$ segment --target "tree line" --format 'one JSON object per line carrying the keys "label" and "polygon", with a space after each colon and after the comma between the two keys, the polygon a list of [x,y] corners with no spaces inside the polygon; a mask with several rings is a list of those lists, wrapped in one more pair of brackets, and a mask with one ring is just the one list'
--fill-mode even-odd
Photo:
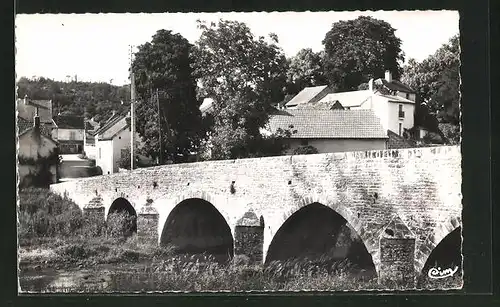
{"label": "tree line", "polygon": [[[457,140],[455,129],[458,125],[459,44],[457,35],[421,63],[411,59],[403,67],[404,57],[400,40],[388,22],[361,15],[358,19],[333,23],[322,42],[324,49],[316,53],[311,49],[303,49],[288,59],[279,45],[279,38],[273,32],[266,37],[255,37],[245,23],[225,20],[209,23],[197,21],[201,35],[193,45],[179,34],[163,29],[156,32],[150,41],[139,46],[131,67],[135,80],[138,100],[137,113],[137,130],[144,139],[143,154],[176,162],[185,161],[193,153],[210,150],[213,159],[254,157],[278,154],[285,148],[281,138],[290,134],[287,130],[264,136],[260,131],[266,124],[275,105],[285,103],[305,87],[329,84],[335,91],[355,90],[372,78],[382,77],[385,70],[391,70],[394,78],[403,81],[416,90],[420,101],[426,104],[416,112],[416,124],[437,132],[442,124],[450,126],[447,132],[451,141]],[[62,83],[46,79],[30,80],[23,78],[19,83],[19,96],[28,92],[33,99],[43,96],[54,100],[55,112],[65,112],[105,119],[112,110],[126,112],[130,95],[129,86],[118,87],[102,83]],[[199,107],[206,97],[213,100],[211,113],[202,115]],[[161,146],[158,125],[161,125]]]}

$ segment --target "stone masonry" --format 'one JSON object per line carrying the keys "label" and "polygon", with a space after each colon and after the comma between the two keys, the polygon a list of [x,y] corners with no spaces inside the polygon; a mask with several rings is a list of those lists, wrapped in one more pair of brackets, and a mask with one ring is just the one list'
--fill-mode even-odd
{"label": "stone masonry", "polygon": [[[217,161],[170,165],[140,169],[129,172],[88,178],[51,185],[53,191],[61,194],[65,192],[83,209],[98,195],[107,215],[111,203],[120,196],[126,198],[139,213],[138,222],[138,233],[147,232],[159,241],[165,221],[174,207],[185,199],[198,198],[209,202],[221,213],[231,230],[235,243],[235,253],[245,253],[255,261],[264,262],[271,241],[284,222],[295,212],[306,205],[317,202],[331,208],[341,215],[360,236],[371,256],[379,277],[385,277],[388,270],[393,270],[396,278],[412,279],[414,274],[419,274],[431,252],[446,235],[461,225],[461,157],[459,145],[439,147],[274,157]],[[261,254],[240,240],[249,240],[255,248],[263,250]]]}

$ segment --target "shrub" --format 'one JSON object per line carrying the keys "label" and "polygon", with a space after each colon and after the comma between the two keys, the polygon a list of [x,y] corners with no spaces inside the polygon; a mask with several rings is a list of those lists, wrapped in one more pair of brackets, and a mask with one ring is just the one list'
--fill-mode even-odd
{"label": "shrub", "polygon": [[136,221],[136,216],[131,216],[125,210],[121,212],[117,212],[109,214],[106,223],[106,235],[113,237],[128,237],[132,235],[137,230]]}
{"label": "shrub", "polygon": [[20,239],[25,239],[37,237],[56,237],[60,236],[64,237],[72,235],[80,229],[83,223],[83,217],[80,208],[72,201],[66,197],[62,197],[49,191],[48,189],[34,188],[27,188],[19,191],[19,206],[18,215],[19,221],[18,234]]}
{"label": "shrub", "polygon": [[305,145],[297,148],[293,151],[293,154],[297,155],[308,154],[317,154],[318,152],[317,148],[316,148],[313,146],[309,145]]}

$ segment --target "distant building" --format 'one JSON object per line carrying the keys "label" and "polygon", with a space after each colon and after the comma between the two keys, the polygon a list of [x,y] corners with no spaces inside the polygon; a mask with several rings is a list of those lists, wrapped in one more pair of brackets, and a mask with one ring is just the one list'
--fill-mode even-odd
{"label": "distant building", "polygon": [[84,118],[80,116],[59,115],[54,117],[54,119],[56,126],[53,133],[54,139],[57,140],[60,146],[60,154],[74,154],[83,152],[84,142],[84,135],[85,131],[84,126]]}
{"label": "distant building", "polygon": [[35,114],[33,121],[33,126],[27,127],[28,122],[22,118],[18,118],[18,142],[19,146],[18,157],[18,171],[20,186],[23,187],[35,185],[38,186],[47,186],[52,183],[56,183],[58,178],[58,163],[59,159],[58,148],[58,143],[50,137],[50,134],[40,120],[40,117]]}
{"label": "distant building", "polygon": [[[124,155],[130,155],[131,136],[130,115],[119,115],[114,113],[102,126],[93,133],[95,141],[95,155],[96,165],[101,168],[103,174],[111,174],[119,172],[119,161],[123,158],[129,158]],[[142,140],[136,131],[135,137],[136,143],[136,149],[140,148],[142,144]],[[146,164],[150,162],[149,158],[140,156],[142,162]]]}
{"label": "distant building", "polygon": [[85,119],[85,128],[84,139],[83,143],[85,155],[90,159],[96,159],[95,135],[96,132],[100,127],[99,123],[98,123],[92,118],[90,119]]}
{"label": "distant building", "polygon": [[289,109],[292,108],[296,108],[302,105],[307,104],[313,104],[317,102],[328,94],[332,92],[330,88],[326,85],[322,85],[324,86],[306,87],[301,91],[289,101],[284,106]]}
{"label": "distant building", "polygon": [[[416,95],[414,90],[397,80],[393,80],[392,75],[390,71],[386,71],[385,78],[381,78],[374,80],[370,80],[367,90],[363,90],[333,93],[327,91],[320,87],[306,88],[290,101],[286,105],[287,109],[305,109],[328,110],[340,109],[349,110],[369,109],[374,111],[375,115],[378,117],[383,128],[386,132],[391,131],[395,134],[401,137],[405,137],[409,130],[414,127],[414,119]],[[309,97],[314,96],[314,99],[299,99],[301,95]]]}
{"label": "distant building", "polygon": [[293,153],[294,150],[302,146],[313,146],[321,153],[354,151],[377,150],[386,149],[388,137],[386,132],[382,126],[379,119],[372,110],[325,110],[303,109],[289,109],[285,110],[279,110],[271,116],[268,124],[267,131],[275,134],[279,129],[288,130],[293,133],[287,141],[290,148],[287,153]]}
{"label": "distant building", "polygon": [[[27,96],[22,99],[16,99],[16,109],[17,113],[18,125],[22,125],[26,127],[32,128],[34,124],[33,119],[37,115],[40,121],[40,129],[44,134],[54,138],[53,131],[57,126],[53,119],[52,114],[52,100],[37,100],[29,99]],[[23,127],[20,127],[22,131]]]}

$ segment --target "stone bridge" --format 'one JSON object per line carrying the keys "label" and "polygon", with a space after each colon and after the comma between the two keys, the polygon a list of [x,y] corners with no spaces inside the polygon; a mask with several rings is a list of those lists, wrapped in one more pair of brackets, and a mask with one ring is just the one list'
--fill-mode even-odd
{"label": "stone bridge", "polygon": [[292,257],[315,244],[320,246],[324,240],[338,240],[341,226],[348,227],[359,238],[371,259],[379,280],[388,277],[411,281],[420,275],[431,253],[439,243],[453,231],[461,228],[461,155],[459,146],[440,147],[273,157],[203,162],[160,166],[135,170],[130,172],[87,178],[51,185],[51,190],[61,194],[65,193],[86,212],[104,219],[110,212],[123,209],[137,216],[137,234],[162,242],[209,249],[226,244],[231,246],[226,251],[235,255],[245,255],[250,261],[261,263]]}

